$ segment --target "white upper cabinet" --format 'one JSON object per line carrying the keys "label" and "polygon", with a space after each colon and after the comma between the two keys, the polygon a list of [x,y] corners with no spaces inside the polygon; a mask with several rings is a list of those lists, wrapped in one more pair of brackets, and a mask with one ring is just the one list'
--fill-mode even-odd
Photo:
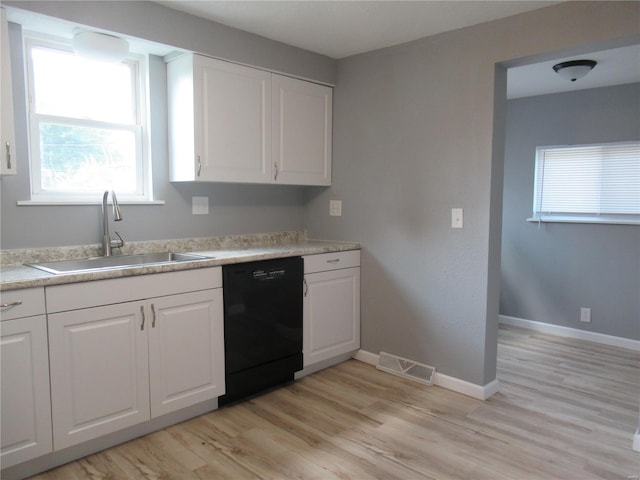
{"label": "white upper cabinet", "polygon": [[331,184],[332,105],[332,89],[328,87],[274,74],[272,78],[272,146],[274,169],[274,178],[276,183],[302,185],[312,185],[327,186]]}
{"label": "white upper cabinet", "polygon": [[332,92],[331,88],[197,55],[184,55],[168,63],[169,131],[170,169],[171,181],[192,181],[313,185],[329,185],[331,178],[331,122]]}
{"label": "white upper cabinet", "polygon": [[271,149],[270,113],[271,109],[270,73],[196,55],[186,55],[168,63],[169,107],[169,138],[172,181],[205,181],[265,183],[270,181],[271,175],[270,153]]}
{"label": "white upper cabinet", "polygon": [[0,9],[1,13],[1,31],[0,44],[1,48],[0,57],[1,68],[0,87],[0,156],[0,174],[5,175],[16,175],[15,141],[11,71],[10,56],[8,23],[4,9]]}

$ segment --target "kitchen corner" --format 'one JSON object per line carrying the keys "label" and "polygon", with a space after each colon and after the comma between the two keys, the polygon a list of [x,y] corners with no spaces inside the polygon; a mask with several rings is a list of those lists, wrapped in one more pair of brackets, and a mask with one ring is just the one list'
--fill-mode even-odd
{"label": "kitchen corner", "polygon": [[[285,232],[126,243],[121,256],[98,256],[101,245],[2,251],[0,294],[3,352],[3,390],[21,401],[3,407],[3,478],[19,478],[199,415],[345,360],[360,348],[360,247],[359,243],[310,240],[304,230]],[[89,257],[89,268],[54,274],[28,265],[58,260],[73,267]],[[138,254],[154,263],[126,263]],[[244,365],[247,349],[256,360],[249,368]],[[29,372],[4,365],[31,365]],[[175,252],[190,253],[197,259],[186,259]],[[234,370],[234,358],[243,365]],[[264,352],[258,359],[253,353]]]}

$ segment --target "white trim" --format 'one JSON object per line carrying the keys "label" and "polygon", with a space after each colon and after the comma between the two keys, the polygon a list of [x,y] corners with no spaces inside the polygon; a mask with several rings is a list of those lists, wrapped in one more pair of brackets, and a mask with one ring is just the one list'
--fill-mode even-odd
{"label": "white trim", "polygon": [[491,396],[499,391],[500,385],[499,381],[496,379],[484,386],[475,384],[453,377],[436,372],[435,376],[434,385],[481,400],[486,400]]}
{"label": "white trim", "polygon": [[530,320],[515,317],[499,315],[499,322],[504,324],[536,331],[553,335],[576,339],[583,340],[636,351],[640,351],[640,341],[631,339],[587,331]]}
{"label": "white trim", "polygon": [[633,442],[633,446],[632,447],[634,451],[640,452],[640,425],[634,436]]}
{"label": "white trim", "polygon": [[[500,387],[500,383],[497,379],[483,386],[475,384],[437,372],[435,372],[434,385],[481,400],[486,400],[494,394],[498,392]],[[354,359],[376,366],[378,359],[378,355],[364,350],[358,350],[353,356]]]}
{"label": "white trim", "polygon": [[[101,201],[36,201],[27,200],[23,201],[17,201],[17,206],[68,206],[91,205],[101,205]],[[165,205],[165,200],[120,200],[118,197],[118,203],[121,205]]]}
{"label": "white trim", "polygon": [[532,223],[565,223],[588,224],[605,224],[628,225],[640,225],[640,217],[631,215],[632,218],[624,219],[626,218],[612,216],[602,215],[585,216],[581,217],[564,215],[566,216],[548,216],[543,215],[529,218],[525,221]]}
{"label": "white trim", "polygon": [[379,355],[360,349],[354,353],[353,358],[355,359],[371,365],[377,365]]}
{"label": "white trim", "polygon": [[494,379],[494,380],[487,384],[483,387],[483,396],[482,400],[486,400],[492,396],[500,391],[501,385],[501,384],[498,379]]}

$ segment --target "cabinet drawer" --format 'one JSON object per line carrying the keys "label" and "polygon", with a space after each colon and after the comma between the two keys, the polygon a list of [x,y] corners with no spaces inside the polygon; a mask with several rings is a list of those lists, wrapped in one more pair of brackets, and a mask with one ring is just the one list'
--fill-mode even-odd
{"label": "cabinet drawer", "polygon": [[32,288],[0,292],[0,320],[7,320],[43,314],[45,313],[44,287]]}
{"label": "cabinet drawer", "polygon": [[47,287],[46,296],[48,313],[59,312],[145,299],[163,296],[222,287],[221,267],[206,268],[110,279]]}
{"label": "cabinet drawer", "polygon": [[305,274],[316,272],[334,270],[360,266],[360,250],[351,250],[349,251],[304,256],[304,268]]}

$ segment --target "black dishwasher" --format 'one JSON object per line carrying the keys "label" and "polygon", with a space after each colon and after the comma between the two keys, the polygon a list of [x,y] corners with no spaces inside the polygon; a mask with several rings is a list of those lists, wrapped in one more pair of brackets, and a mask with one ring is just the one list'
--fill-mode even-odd
{"label": "black dishwasher", "polygon": [[225,339],[225,372],[226,394],[219,398],[219,405],[223,405],[285,382],[293,380],[294,372],[302,369],[302,334],[303,300],[302,296],[303,274],[303,259],[299,257],[284,258],[223,266],[224,323]]}

